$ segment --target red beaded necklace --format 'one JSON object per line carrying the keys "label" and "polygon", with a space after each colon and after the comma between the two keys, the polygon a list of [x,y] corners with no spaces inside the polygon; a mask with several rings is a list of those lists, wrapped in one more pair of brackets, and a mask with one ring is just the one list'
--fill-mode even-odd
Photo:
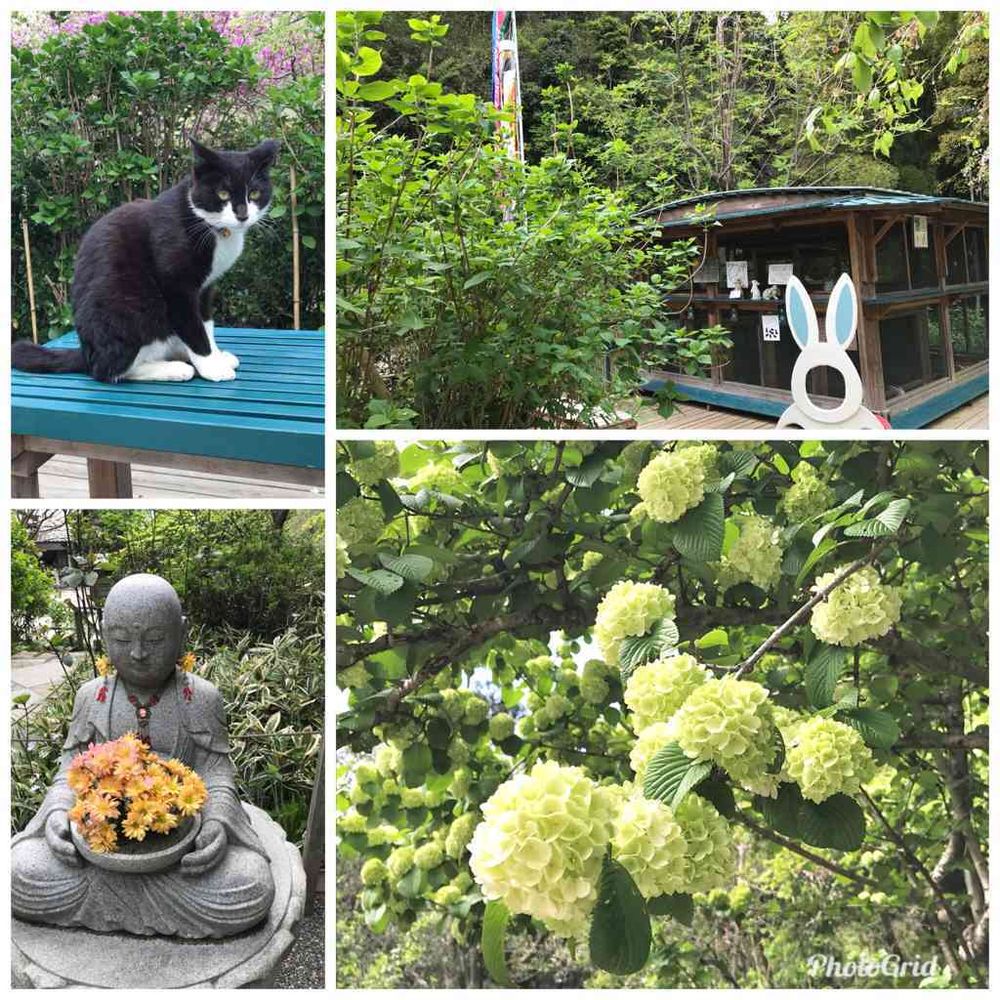
{"label": "red beaded necklace", "polygon": [[129,703],[133,705],[136,714],[138,730],[138,736],[141,741],[149,746],[149,729],[150,711],[159,701],[159,695],[154,695],[145,703],[141,703],[134,694],[130,693],[127,696]]}

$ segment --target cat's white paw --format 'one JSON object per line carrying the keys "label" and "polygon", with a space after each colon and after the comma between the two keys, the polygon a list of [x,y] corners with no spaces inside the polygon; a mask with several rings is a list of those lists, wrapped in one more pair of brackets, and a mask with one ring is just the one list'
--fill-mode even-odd
{"label": "cat's white paw", "polygon": [[226,381],[235,379],[236,375],[235,370],[219,352],[203,358],[195,358],[194,363],[199,376],[210,381]]}
{"label": "cat's white paw", "polygon": [[227,351],[220,352],[220,356],[234,369],[238,368],[240,364],[240,359],[235,355]]}
{"label": "cat's white paw", "polygon": [[156,377],[160,379],[172,381],[184,381],[191,380],[195,374],[195,370],[193,366],[185,362],[177,361],[170,361],[166,362],[162,362]]}

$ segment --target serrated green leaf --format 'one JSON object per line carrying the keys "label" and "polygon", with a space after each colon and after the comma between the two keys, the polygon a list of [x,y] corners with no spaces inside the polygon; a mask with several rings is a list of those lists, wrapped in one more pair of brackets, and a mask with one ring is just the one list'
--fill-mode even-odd
{"label": "serrated green leaf", "polygon": [[396,491],[391,484],[386,480],[381,480],[376,484],[375,488],[380,500],[384,515],[386,520],[390,520],[403,510],[403,505]]}
{"label": "serrated green leaf", "polygon": [[643,899],[630,874],[622,865],[606,856],[602,868],[597,901],[592,918],[589,940],[591,961],[598,967],[615,975],[627,975],[641,970],[647,961],[652,939],[649,917]]}
{"label": "serrated green leaf", "polygon": [[712,777],[699,783],[696,790],[696,794],[707,800],[717,809],[720,814],[729,819],[735,818],[736,806],[732,788],[728,782],[720,778]]}
{"label": "serrated green leaf", "polygon": [[709,762],[689,758],[676,742],[664,746],[654,755],[647,766],[643,784],[643,792],[646,798],[663,802],[672,808],[676,808],[688,792],[711,774],[713,765]]}
{"label": "serrated green leaf", "polygon": [[762,796],[755,797],[754,804],[770,827],[777,832],[789,837],[799,838],[799,813],[803,800],[798,786],[791,783],[779,783],[777,796],[773,798]]}
{"label": "serrated green leaf", "polygon": [[879,749],[890,749],[900,737],[900,728],[894,717],[887,712],[871,708],[850,708],[839,713],[838,718],[858,731],[867,745]]}
{"label": "serrated green leaf", "polygon": [[352,578],[383,595],[388,595],[392,594],[403,586],[404,581],[402,577],[395,573],[382,569],[367,571],[351,567],[346,571]]}
{"label": "serrated green leaf", "polygon": [[724,502],[720,493],[708,493],[698,506],[689,511],[674,524],[673,545],[682,556],[696,562],[705,563],[716,561],[721,558],[724,533]]}
{"label": "serrated green leaf", "polygon": [[505,905],[500,900],[489,900],[486,906],[483,918],[481,944],[485,967],[491,979],[499,986],[512,986],[506,964],[504,944],[507,926],[511,916]]}
{"label": "serrated green leaf", "polygon": [[855,800],[844,794],[836,794],[819,803],[804,800],[799,810],[799,830],[802,841],[813,846],[849,851],[858,849],[864,841],[865,820],[863,811]]}
{"label": "serrated green leaf", "polygon": [[670,618],[663,618],[652,627],[651,631],[642,636],[630,636],[622,641],[619,658],[621,671],[623,679],[627,679],[638,666],[655,660],[676,647],[680,639],[679,632],[675,621]]}
{"label": "serrated green leaf", "polygon": [[434,564],[432,560],[426,556],[408,552],[398,556],[383,553],[379,553],[379,560],[386,569],[411,582],[422,582],[433,570]]}
{"label": "serrated green leaf", "polygon": [[816,708],[825,708],[832,704],[836,684],[846,664],[847,653],[843,648],[826,644],[819,644],[806,664],[805,673],[805,684],[807,696],[811,705]]}

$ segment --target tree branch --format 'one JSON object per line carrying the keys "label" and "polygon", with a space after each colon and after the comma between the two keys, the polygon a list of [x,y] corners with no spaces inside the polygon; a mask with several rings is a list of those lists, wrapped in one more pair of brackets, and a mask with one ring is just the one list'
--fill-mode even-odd
{"label": "tree branch", "polygon": [[970,732],[955,734],[929,732],[923,735],[912,735],[902,738],[894,745],[894,749],[940,749],[963,750],[988,750],[989,734],[988,727],[982,726]]}

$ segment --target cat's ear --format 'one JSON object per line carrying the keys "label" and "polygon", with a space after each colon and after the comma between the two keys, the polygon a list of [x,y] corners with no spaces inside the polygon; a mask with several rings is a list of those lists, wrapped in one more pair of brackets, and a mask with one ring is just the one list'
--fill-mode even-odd
{"label": "cat's ear", "polygon": [[191,138],[190,141],[194,157],[194,165],[196,170],[201,167],[214,167],[219,165],[220,158],[217,152]]}
{"label": "cat's ear", "polygon": [[267,169],[273,164],[280,149],[280,144],[274,140],[267,140],[250,150],[247,154],[257,170]]}

